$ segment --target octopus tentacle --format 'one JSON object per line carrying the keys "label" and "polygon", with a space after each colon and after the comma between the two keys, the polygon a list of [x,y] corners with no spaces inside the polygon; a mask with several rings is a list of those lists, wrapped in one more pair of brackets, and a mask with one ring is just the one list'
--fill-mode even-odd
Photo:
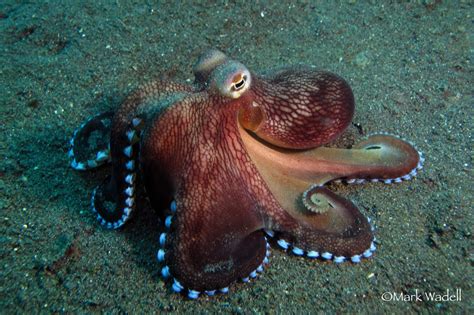
{"label": "octopus tentacle", "polygon": [[98,221],[104,226],[108,228],[118,228],[128,221],[136,206],[135,196],[137,192],[136,185],[138,179],[138,175],[136,168],[138,157],[138,143],[140,131],[141,120],[136,118],[131,121],[130,128],[122,137],[121,147],[123,148],[121,156],[115,156],[115,163],[122,163],[121,171],[113,174],[113,179],[107,178],[105,182],[97,187],[93,192],[91,199],[91,207],[93,212],[97,214]]}
{"label": "octopus tentacle", "polygon": [[383,177],[381,178],[402,177],[418,167],[422,160],[417,150],[403,140],[387,135],[370,137],[352,149],[318,148],[310,150],[297,151],[262,145],[260,140],[240,128],[242,139],[251,158],[282,210],[275,210],[269,213],[269,219],[264,221],[272,223],[266,226],[266,230],[274,230],[279,246],[285,249],[291,249],[295,255],[306,255],[311,258],[320,257],[324,259],[332,259],[337,263],[345,261],[359,262],[362,257],[370,257],[375,249],[372,228],[368,221],[350,201],[338,196],[322,186],[333,179],[360,176],[367,178]]}
{"label": "octopus tentacle", "polygon": [[[113,120],[110,144],[111,148],[113,169],[112,176],[94,190],[91,200],[92,211],[97,214],[97,219],[104,227],[117,229],[130,219],[136,207],[136,202],[135,198],[138,178],[138,153],[140,149],[139,141],[146,120],[150,118],[145,114],[149,112],[155,114],[171,104],[174,95],[181,93],[188,93],[194,89],[190,86],[171,82],[155,81],[140,88],[128,96],[115,115]],[[161,102],[164,98],[167,102]]]}
{"label": "octopus tentacle", "polygon": [[[276,242],[280,248],[291,253],[296,256],[304,256],[311,259],[316,259],[318,258],[327,261],[332,261],[337,264],[345,262],[360,263],[363,258],[370,258],[376,250],[375,236],[370,244],[370,247],[364,251],[358,254],[354,254],[350,256],[337,255],[327,250],[321,252],[316,250],[309,249],[305,250],[287,241],[283,237],[285,236],[278,235]],[[271,231],[272,235],[275,232]]]}
{"label": "octopus tentacle", "polygon": [[[352,92],[344,82],[325,74],[315,79],[305,79],[300,82],[312,82],[297,91],[303,93],[303,98],[295,102],[299,95],[294,91],[297,80],[287,79],[293,75],[301,77],[302,73],[283,72],[284,82],[280,87],[277,75],[270,81],[257,81],[258,86],[251,91],[257,95],[252,106],[244,107],[243,112],[239,112],[240,134],[248,153],[273,196],[281,207],[267,213],[266,230],[275,230],[273,234],[278,238],[277,244],[284,249],[290,249],[294,255],[307,255],[312,258],[319,257],[339,263],[345,261],[359,262],[362,257],[370,257],[375,250],[373,228],[368,221],[350,201],[338,196],[322,186],[327,182],[338,179],[361,182],[358,178],[375,181],[381,178],[388,182],[408,179],[422,167],[423,157],[415,148],[408,143],[395,137],[386,135],[376,135],[371,137],[350,149],[312,147],[326,142],[343,131],[352,117],[353,107]],[[302,126],[311,126],[308,121],[317,121],[317,126],[328,133],[319,137],[319,132],[301,130],[298,134],[295,122],[303,121]],[[280,93],[270,94],[276,97],[283,97],[284,101],[259,100],[258,93],[265,94],[276,87],[281,88]],[[326,118],[334,119],[338,117],[347,117],[338,125],[330,122],[331,129],[323,124]],[[319,109],[314,112],[303,110],[301,106],[309,99],[312,105]],[[282,115],[291,115],[293,119],[287,122],[273,123],[282,119]],[[335,82],[336,87],[327,86]],[[285,123],[292,128],[285,128]],[[264,85],[273,82],[272,86]],[[279,103],[270,107],[271,103]]]}
{"label": "octopus tentacle", "polygon": [[[402,162],[396,173],[393,172],[388,175],[386,171],[379,169],[379,171],[373,170],[367,173],[360,173],[356,175],[346,176],[345,178],[336,180],[337,181],[343,181],[349,184],[360,184],[366,182],[381,182],[386,184],[397,183],[404,181],[411,180],[423,167],[425,159],[423,153],[416,148],[413,143],[408,142],[396,136],[385,133],[380,133],[376,134],[368,135],[367,139],[357,144],[354,148],[355,149],[377,150],[381,152],[388,149],[387,143],[390,143],[390,145],[395,146],[397,142],[400,143],[399,148],[405,148],[404,152],[410,151],[409,159],[417,160],[417,164],[406,162],[403,163],[410,165],[410,167],[406,166],[402,167]],[[416,159],[416,154],[419,157]]]}
{"label": "octopus tentacle", "polygon": [[320,209],[309,209],[304,205],[299,205],[294,211],[288,211],[282,216],[271,216],[277,228],[274,233],[278,245],[284,249],[291,249],[292,253],[299,256],[306,255],[311,258],[320,257],[327,260],[333,259],[337,263],[350,260],[354,262],[359,262],[361,257],[369,257],[375,249],[373,232],[373,228],[368,219],[362,215],[353,203],[339,196],[322,186],[314,185],[306,193],[312,195],[310,199],[319,200],[311,206]]}
{"label": "octopus tentacle", "polygon": [[80,171],[88,170],[110,162],[110,150],[109,146],[111,127],[111,121],[114,113],[110,111],[92,117],[83,123],[79,128],[75,130],[73,136],[70,141],[70,150],[68,151],[68,155],[71,159],[71,167]]}
{"label": "octopus tentacle", "polygon": [[[270,254],[269,246],[262,232],[257,229],[249,228],[256,231],[251,233],[243,233],[249,226],[233,228],[228,226],[223,237],[221,227],[222,221],[217,219],[215,223],[199,221],[199,225],[203,225],[217,232],[204,236],[197,235],[191,240],[185,237],[190,229],[194,231],[204,229],[204,226],[199,228],[194,224],[184,225],[180,224],[189,214],[180,202],[172,201],[164,221],[165,232],[160,235],[159,240],[160,248],[157,254],[158,261],[163,264],[161,274],[164,279],[173,279],[172,289],[176,292],[185,293],[190,299],[195,299],[202,293],[213,296],[216,292],[227,293],[229,284],[239,278],[244,282],[257,277],[264,269]],[[234,239],[238,234],[242,239]],[[202,209],[203,213],[208,210]]]}
{"label": "octopus tentacle", "polygon": [[268,183],[282,184],[286,186],[290,183],[297,185],[301,182],[306,183],[301,193],[312,183],[321,185],[333,180],[340,179],[362,178],[368,180],[374,179],[381,180],[397,178],[402,180],[407,179],[416,173],[416,170],[421,168],[424,160],[423,156],[409,143],[393,136],[383,135],[372,136],[356,145],[351,149],[347,149],[320,147],[312,150],[302,150],[296,151],[261,145],[260,141],[241,129],[241,134],[247,149],[257,167]]}
{"label": "octopus tentacle", "polygon": [[422,153],[409,143],[395,136],[384,134],[375,134],[362,141],[355,145],[352,149],[354,153],[350,160],[352,167],[350,172],[346,172],[343,177],[351,181],[356,178],[374,181],[382,181],[386,183],[397,182],[410,179],[423,167],[424,159]]}
{"label": "octopus tentacle", "polygon": [[[201,293],[214,294],[216,290],[227,291],[229,284],[240,278],[243,282],[255,277],[261,271],[269,253],[265,236],[262,230],[263,223],[258,212],[254,210],[256,201],[239,180],[234,179],[236,173],[247,171],[245,167],[249,162],[242,150],[241,165],[232,163],[231,157],[235,150],[239,150],[238,133],[231,130],[236,124],[236,117],[233,111],[218,120],[214,119],[215,111],[226,111],[233,103],[224,103],[217,108],[209,109],[202,104],[221,104],[222,100],[205,93],[193,93],[174,103],[174,107],[161,113],[145,132],[141,150],[141,167],[147,171],[144,177],[151,203],[154,208],[161,210],[163,200],[170,200],[171,205],[169,210],[160,211],[166,228],[166,234],[162,234],[157,259],[163,263],[162,277],[173,279],[172,287],[174,291],[185,293],[191,298],[197,298]],[[229,77],[238,83],[242,78],[231,68]],[[228,136],[222,133],[221,126],[228,126]],[[226,91],[225,87],[215,84],[216,91]],[[211,149],[217,147],[219,151],[210,155]],[[192,155],[187,152],[191,147],[194,151]],[[209,150],[201,150],[203,145]]]}

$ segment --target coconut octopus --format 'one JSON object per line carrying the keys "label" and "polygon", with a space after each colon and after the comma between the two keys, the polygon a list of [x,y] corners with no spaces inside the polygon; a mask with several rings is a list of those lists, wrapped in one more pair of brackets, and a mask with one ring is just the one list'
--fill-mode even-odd
{"label": "coconut octopus", "polygon": [[122,227],[136,212],[137,198],[146,194],[152,207],[158,211],[165,230],[159,237],[157,254],[163,277],[169,280],[173,290],[195,299],[201,294],[213,295],[217,292],[227,292],[229,284],[239,279],[245,282],[257,276],[268,262],[270,247],[266,237],[272,237],[279,246],[295,255],[332,261],[336,263],[347,261],[354,263],[371,256],[375,249],[373,229],[368,218],[361,214],[352,202],[330,191],[324,184],[337,180],[353,183],[371,182],[394,183],[410,179],[422,168],[423,156],[413,145],[399,138],[385,134],[372,135],[349,149],[323,147],[338,136],[350,125],[354,111],[354,98],[350,86],[339,76],[307,66],[285,68],[262,75],[253,74],[241,63],[216,50],[210,50],[201,56],[194,67],[195,83],[187,84],[163,80],[144,85],[129,95],[115,113],[109,112],[98,115],[85,122],[74,134],[69,152],[74,170],[86,170],[112,161],[112,175],[93,191],[91,205],[98,220],[104,227],[114,229]]}

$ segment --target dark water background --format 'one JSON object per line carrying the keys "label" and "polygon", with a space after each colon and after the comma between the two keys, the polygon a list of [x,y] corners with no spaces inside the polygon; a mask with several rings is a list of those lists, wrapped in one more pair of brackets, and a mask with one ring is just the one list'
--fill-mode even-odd
{"label": "dark water background", "polygon": [[[0,313],[86,313],[95,312],[122,313],[174,311],[181,312],[278,313],[338,312],[401,313],[473,312],[473,141],[473,1],[362,1],[256,2],[236,1],[169,4],[149,2],[143,4],[118,1],[3,1],[0,5],[0,197],[1,260],[0,291]],[[102,230],[89,210],[90,192],[106,176],[107,169],[82,174],[69,168],[67,154],[69,137],[77,126],[89,116],[117,106],[126,94],[143,83],[164,75],[183,81],[192,79],[191,68],[199,53],[211,47],[218,48],[256,72],[285,65],[308,63],[339,74],[349,81],[355,94],[357,107],[354,122],[364,134],[385,131],[413,141],[426,156],[425,168],[415,180],[396,185],[333,186],[338,192],[354,201],[364,213],[375,219],[378,248],[373,258],[358,265],[325,263],[291,256],[277,249],[273,250],[269,267],[259,279],[248,284],[233,284],[228,295],[190,301],[172,293],[159,277],[159,269],[155,257],[159,232],[157,216],[147,209],[121,232]],[[414,294],[420,292],[444,293],[448,290],[462,289],[462,300],[449,302],[422,302],[383,301],[384,292]]]}

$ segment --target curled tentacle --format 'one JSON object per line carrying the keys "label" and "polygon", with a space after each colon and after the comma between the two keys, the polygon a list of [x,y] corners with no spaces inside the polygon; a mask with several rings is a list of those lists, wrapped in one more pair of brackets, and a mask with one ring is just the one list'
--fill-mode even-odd
{"label": "curled tentacle", "polygon": [[71,159],[71,167],[81,171],[91,169],[110,162],[110,137],[113,113],[114,112],[104,112],[89,119],[80,126],[74,133],[70,141],[70,149],[68,154]]}
{"label": "curled tentacle", "polygon": [[309,209],[306,204],[298,207],[297,211],[288,211],[287,215],[292,216],[279,221],[281,225],[276,236],[278,245],[285,249],[290,249],[296,255],[306,255],[311,258],[320,257],[327,260],[333,259],[337,263],[348,261],[359,262],[361,257],[370,257],[375,250],[373,230],[368,219],[362,215],[353,203],[335,194],[326,188],[318,186],[312,186],[303,198],[311,196],[313,200],[318,200],[312,203]]}

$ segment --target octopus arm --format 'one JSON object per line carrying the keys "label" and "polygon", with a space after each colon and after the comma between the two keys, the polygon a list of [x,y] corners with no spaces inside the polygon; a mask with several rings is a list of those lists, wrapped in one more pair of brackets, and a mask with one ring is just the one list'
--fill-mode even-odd
{"label": "octopus arm", "polygon": [[[241,202],[246,197],[241,190],[227,190],[225,194],[214,195],[210,201],[200,187],[193,188],[188,186],[176,196],[176,212],[172,215],[165,247],[166,254],[165,262],[173,276],[186,288],[200,292],[224,288],[236,280],[247,278],[261,266],[266,256],[267,248],[266,239],[262,230],[262,224],[260,218],[250,211],[251,203]],[[206,186],[206,189],[213,191],[213,187]],[[234,202],[239,199],[239,203]]]}
{"label": "octopus arm", "polygon": [[161,81],[154,81],[139,88],[128,96],[115,114],[112,123],[110,138],[110,147],[113,167],[112,176],[106,180],[94,190],[91,202],[92,208],[100,223],[108,228],[119,228],[132,217],[136,206],[136,200],[139,176],[138,167],[138,160],[141,134],[146,123],[150,118],[144,113],[150,113],[154,115],[163,110],[173,103],[174,99],[192,91],[192,87],[177,83]]}
{"label": "octopus arm", "polygon": [[337,195],[326,188],[318,186],[313,186],[307,191],[305,197],[309,200],[304,203],[310,203],[312,208],[307,208],[302,203],[298,203],[292,207],[285,208],[285,213],[279,215],[277,221],[280,227],[278,238],[290,243],[294,248],[299,249],[307,253],[316,252],[324,258],[328,258],[323,255],[330,255],[334,257],[343,257],[348,260],[355,256],[362,256],[366,251],[370,251],[374,237],[373,236],[372,228],[368,220],[357,208],[352,202],[342,197]]}
{"label": "octopus arm", "polygon": [[265,228],[279,232],[282,239],[296,247],[296,252],[325,253],[334,257],[357,258],[372,247],[373,235],[369,221],[359,211],[353,203],[321,186],[329,181],[340,178],[363,178],[367,179],[399,177],[409,173],[419,165],[420,157],[417,151],[409,144],[395,137],[382,135],[372,137],[351,149],[319,148],[308,150],[288,150],[265,144],[256,136],[240,128],[241,137],[249,155],[279,206],[271,209],[265,222],[272,222]]}
{"label": "octopus arm", "polygon": [[74,133],[70,141],[70,149],[68,154],[71,159],[71,167],[77,170],[84,171],[89,170],[110,162],[110,144],[111,122],[113,118],[114,112],[109,111],[97,115],[90,118],[81,125]]}
{"label": "octopus arm", "polygon": [[[206,94],[195,93],[175,102],[171,109],[156,117],[149,129],[145,130],[141,150],[141,167],[146,189],[153,208],[158,210],[167,227],[166,241],[162,246],[165,268],[180,285],[175,288],[183,287],[194,292],[210,291],[225,288],[232,282],[241,278],[245,278],[259,268],[266,256],[266,240],[264,235],[262,218],[255,209],[256,203],[240,178],[235,177],[235,164],[229,162],[230,152],[227,145],[230,140],[222,136],[211,117],[201,112],[201,108],[210,101]],[[209,139],[221,139],[216,142],[207,142]],[[171,205],[169,210],[165,209],[166,204]]]}

